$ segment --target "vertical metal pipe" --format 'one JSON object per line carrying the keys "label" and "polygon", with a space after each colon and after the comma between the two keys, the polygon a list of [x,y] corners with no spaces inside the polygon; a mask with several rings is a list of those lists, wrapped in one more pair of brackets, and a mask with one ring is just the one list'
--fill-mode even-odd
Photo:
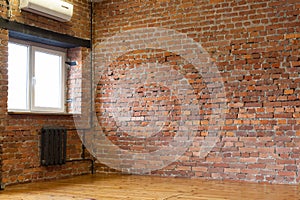
{"label": "vertical metal pipe", "polygon": [[90,108],[90,128],[92,129],[94,128],[93,124],[94,118],[93,114],[94,108],[94,72],[94,67],[93,60],[94,62],[93,55],[94,51],[93,44],[93,17],[94,13],[93,8],[94,3],[93,0],[91,0],[90,5],[90,93],[91,97]]}

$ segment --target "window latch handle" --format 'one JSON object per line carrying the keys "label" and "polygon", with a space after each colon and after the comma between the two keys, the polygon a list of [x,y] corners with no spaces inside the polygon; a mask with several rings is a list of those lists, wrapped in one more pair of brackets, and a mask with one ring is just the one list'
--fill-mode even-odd
{"label": "window latch handle", "polygon": [[36,83],[36,78],[34,76],[32,79],[32,83],[35,87]]}

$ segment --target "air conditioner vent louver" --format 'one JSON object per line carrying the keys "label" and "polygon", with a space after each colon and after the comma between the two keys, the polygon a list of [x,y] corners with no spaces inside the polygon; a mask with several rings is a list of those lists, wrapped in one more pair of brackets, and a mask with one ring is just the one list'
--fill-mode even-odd
{"label": "air conditioner vent louver", "polygon": [[23,10],[41,15],[50,18],[63,22],[70,21],[72,17],[73,13],[73,5],[69,3],[59,0],[20,0],[20,8]]}

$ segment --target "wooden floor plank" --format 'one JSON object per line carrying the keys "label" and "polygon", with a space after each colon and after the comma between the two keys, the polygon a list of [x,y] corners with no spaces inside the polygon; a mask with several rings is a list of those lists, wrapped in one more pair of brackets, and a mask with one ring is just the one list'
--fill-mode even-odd
{"label": "wooden floor plank", "polygon": [[3,200],[103,200],[119,199],[124,200],[197,200],[241,200],[245,199],[281,200],[300,200],[300,189],[299,185],[280,185],[260,184],[240,182],[220,181],[211,181],[191,179],[155,177],[145,176],[111,175],[87,175],[72,178],[52,181],[16,185],[7,187],[4,191],[0,191],[0,199]]}

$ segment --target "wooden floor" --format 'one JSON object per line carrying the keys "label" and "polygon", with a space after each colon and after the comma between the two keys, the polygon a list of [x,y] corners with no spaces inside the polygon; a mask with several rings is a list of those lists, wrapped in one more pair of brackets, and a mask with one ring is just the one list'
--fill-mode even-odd
{"label": "wooden floor", "polygon": [[0,191],[0,199],[3,200],[95,200],[118,199],[148,200],[152,199],[167,200],[212,200],[231,199],[242,200],[246,199],[265,200],[287,200],[300,199],[300,185],[275,185],[263,184],[245,183],[197,180],[193,179],[166,178],[141,176],[99,175],[88,175],[73,178],[53,181],[24,184],[9,186],[3,191]]}

